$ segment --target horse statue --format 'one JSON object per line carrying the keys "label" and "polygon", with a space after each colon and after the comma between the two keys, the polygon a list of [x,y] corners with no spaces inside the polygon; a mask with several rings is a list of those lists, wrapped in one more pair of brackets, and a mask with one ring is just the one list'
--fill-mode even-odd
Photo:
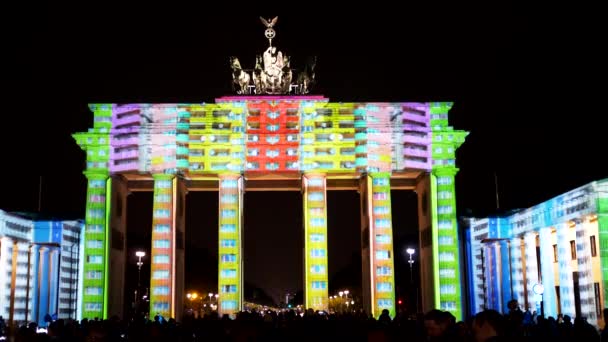
{"label": "horse statue", "polygon": [[248,86],[251,78],[249,74],[243,70],[237,57],[230,57],[230,62],[232,70],[233,86],[236,90],[237,94],[248,94],[249,90]]}
{"label": "horse statue", "polygon": [[297,78],[298,90],[300,94],[305,94],[309,93],[313,86],[315,82],[315,69],[317,61],[317,57],[313,57],[311,61],[305,65],[304,70],[299,73]]}
{"label": "horse statue", "polygon": [[261,55],[256,55],[256,63],[252,75],[253,80],[255,87],[255,94],[262,94],[266,86],[266,75],[263,69],[263,60]]}

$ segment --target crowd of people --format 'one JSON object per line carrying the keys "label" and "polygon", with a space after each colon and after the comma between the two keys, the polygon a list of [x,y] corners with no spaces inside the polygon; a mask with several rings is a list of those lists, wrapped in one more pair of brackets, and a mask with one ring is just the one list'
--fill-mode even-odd
{"label": "crowd of people", "polygon": [[[556,342],[565,341],[608,341],[608,332],[600,331],[582,319],[572,320],[567,316],[557,318],[537,316],[531,318],[519,310],[512,310],[507,316],[492,310],[485,310],[469,320],[457,322],[454,316],[447,311],[433,310],[415,317],[398,314],[393,320],[385,309],[377,320],[361,312],[334,314],[310,310],[300,314],[294,311],[239,312],[234,320],[225,315],[209,314],[202,317],[185,316],[179,323],[172,319],[166,320],[158,316],[150,320],[143,317],[126,321],[116,317],[106,320],[83,320],[79,322],[59,319],[52,322],[46,327],[46,332],[41,332],[34,322],[20,327],[15,331],[9,332],[1,326],[2,339],[18,342],[25,341],[144,341],[148,342],[163,341],[179,342],[184,341],[265,341],[416,341],[449,341],[470,342],[551,340]],[[608,316],[608,309],[603,313]]]}

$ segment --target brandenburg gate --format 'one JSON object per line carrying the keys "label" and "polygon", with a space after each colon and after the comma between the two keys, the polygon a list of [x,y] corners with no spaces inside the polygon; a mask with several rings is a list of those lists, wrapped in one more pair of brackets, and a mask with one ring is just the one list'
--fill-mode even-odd
{"label": "brandenburg gate", "polygon": [[[395,299],[393,234],[392,220],[391,189],[416,191],[418,199],[422,301],[424,311],[434,308],[449,310],[460,320],[462,312],[457,224],[454,185],[456,149],[464,142],[467,132],[455,130],[448,125],[448,112],[453,104],[446,102],[353,103],[333,102],[324,97],[309,95],[314,79],[314,64],[306,66],[300,74],[293,75],[287,59],[271,44],[251,72],[241,69],[237,58],[231,58],[236,95],[218,98],[212,103],[113,104],[109,103],[89,104],[94,116],[94,127],[73,137],[86,154],[87,166],[84,173],[88,181],[83,282],[81,293],[83,318],[123,316],[126,255],[127,196],[134,191],[153,191],[150,297],[150,315],[180,318],[184,299],[185,196],[190,191],[217,191],[219,203],[218,310],[220,314],[238,312],[243,307],[243,218],[243,196],[246,191],[301,191],[303,195],[304,280],[305,308],[328,310],[327,200],[326,193],[333,190],[358,190],[361,201],[361,245],[364,309],[376,317],[386,308],[394,318],[396,305]],[[274,37],[274,19],[266,22],[266,38]]]}

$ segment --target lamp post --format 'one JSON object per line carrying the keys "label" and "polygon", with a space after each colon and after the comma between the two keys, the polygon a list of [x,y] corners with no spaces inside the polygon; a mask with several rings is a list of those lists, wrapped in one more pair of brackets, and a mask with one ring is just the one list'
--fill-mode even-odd
{"label": "lamp post", "polygon": [[[410,270],[410,286],[414,286],[413,277],[413,268],[414,260],[412,257],[414,253],[415,255],[415,249],[410,247],[406,249],[406,253],[407,253],[409,257],[408,262]],[[415,290],[416,302],[416,311],[417,313],[419,307],[418,300],[418,286],[415,286],[416,292]]]}
{"label": "lamp post", "polygon": [[137,286],[135,290],[135,310],[136,314],[138,312],[139,300],[138,292],[141,285],[141,269],[143,265],[142,258],[145,257],[146,253],[145,252],[140,250],[141,251],[136,251],[135,254],[138,259],[137,265],[138,267],[138,282]]}
{"label": "lamp post", "polygon": [[415,249],[411,248],[407,248],[406,251],[409,256],[408,265],[409,263],[410,271],[410,284],[413,284],[413,269],[412,271],[414,260],[413,261],[412,256],[415,252]]}

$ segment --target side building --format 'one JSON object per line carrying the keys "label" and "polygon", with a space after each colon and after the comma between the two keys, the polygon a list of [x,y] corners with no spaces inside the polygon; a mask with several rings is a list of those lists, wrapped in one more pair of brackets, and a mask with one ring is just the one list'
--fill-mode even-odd
{"label": "side building", "polygon": [[19,323],[34,321],[42,325],[47,314],[57,318],[70,319],[79,319],[81,316],[78,296],[82,281],[83,247],[80,242],[84,226],[84,220],[64,220],[35,214],[16,212],[7,212],[0,210],[0,288],[0,315],[9,321]]}
{"label": "side building", "polygon": [[473,315],[485,309],[493,309],[507,314],[509,301],[516,300],[521,309],[555,317],[559,314],[584,318],[593,325],[597,325],[602,309],[606,304],[608,273],[608,250],[600,246],[608,246],[608,178],[575,189],[527,209],[516,210],[504,215],[480,218],[468,217],[461,220],[466,223],[464,248],[468,275],[466,280],[468,291],[468,314]]}

